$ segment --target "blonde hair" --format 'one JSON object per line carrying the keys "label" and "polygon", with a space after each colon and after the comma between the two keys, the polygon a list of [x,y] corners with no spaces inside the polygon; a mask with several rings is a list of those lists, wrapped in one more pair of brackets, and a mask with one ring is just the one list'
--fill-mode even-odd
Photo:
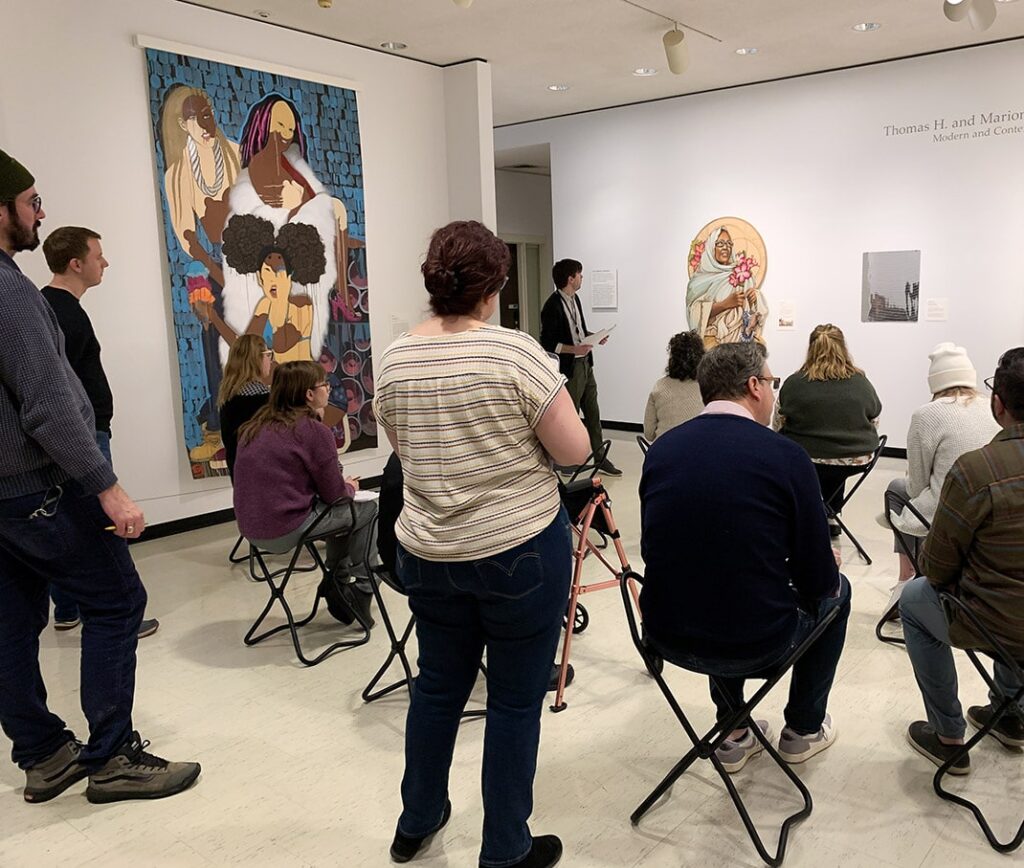
{"label": "blonde hair", "polygon": [[843,332],[836,326],[830,323],[819,325],[811,332],[806,360],[800,370],[808,380],[816,381],[848,379],[856,374],[863,374],[863,371],[855,366],[847,348]]}
{"label": "blonde hair", "polygon": [[963,404],[968,404],[978,397],[979,392],[975,388],[963,386],[954,386],[933,394],[932,401],[942,398],[952,398],[957,401],[963,399]]}
{"label": "blonde hair", "polygon": [[218,406],[222,406],[241,391],[244,386],[254,381],[262,381],[262,357],[267,348],[264,338],[258,335],[246,334],[239,337],[231,347],[225,366],[217,398]]}

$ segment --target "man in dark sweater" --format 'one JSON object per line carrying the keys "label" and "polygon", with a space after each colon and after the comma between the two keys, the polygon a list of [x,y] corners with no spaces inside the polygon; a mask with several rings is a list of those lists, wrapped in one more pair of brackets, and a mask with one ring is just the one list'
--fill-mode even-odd
{"label": "man in dark sweater", "polygon": [[[45,802],[88,776],[87,798],[93,802],[156,798],[180,792],[197,780],[199,764],[170,762],[149,754],[132,724],[138,630],[147,598],[124,539],[138,537],[146,527],[143,513],[118,483],[112,467],[97,445],[92,405],[65,355],[63,337],[52,309],[14,262],[13,255],[39,246],[38,229],[45,214],[30,171],[0,150],[0,725],[12,744],[12,758],[26,773],[25,801]],[[62,720],[48,709],[38,658],[40,633],[48,623],[48,584],[57,584],[78,600],[86,627],[82,635],[80,700],[91,733],[87,744],[80,743]]]}
{"label": "man in dark sweater", "polygon": [[[553,279],[556,288],[542,307],[540,343],[545,350],[558,356],[560,372],[567,378],[566,388],[577,410],[581,412],[589,436],[592,452],[596,452],[603,443],[596,379],[593,372],[592,345],[585,340],[591,333],[587,329],[582,307],[577,294],[582,284],[582,263],[572,259],[562,259],[553,265]],[[600,468],[602,473],[609,476],[621,476],[621,471],[606,457]]]}
{"label": "man in dark sweater", "polygon": [[[832,745],[837,731],[825,709],[844,640],[850,605],[850,584],[839,574],[815,471],[804,449],[768,429],[778,382],[769,371],[764,348],[756,343],[718,345],[704,356],[698,368],[698,381],[706,407],[701,415],[657,438],[646,455],[640,486],[643,560],[647,571],[640,603],[647,639],[669,661],[717,676],[729,700],[711,689],[720,719],[743,702],[744,679],[769,676],[832,607],[841,608],[838,617],[794,668],[779,752],[789,763],[801,762]],[[747,729],[734,731],[718,752],[727,771],[737,772],[762,746]],[[756,723],[770,737],[766,721]]]}
{"label": "man in dark sweater", "polygon": [[[113,398],[100,358],[101,349],[90,319],[79,302],[89,288],[99,285],[109,264],[103,254],[98,233],[84,227],[61,227],[49,235],[43,245],[46,261],[53,274],[50,285],[40,290],[55,314],[64,338],[66,356],[71,367],[80,380],[91,403],[95,419],[97,445],[108,462],[112,464],[110,447]],[[81,622],[78,603],[57,585],[51,585],[50,591],[54,604],[54,628],[59,631],[71,630]],[[157,619],[143,619],[139,629],[139,638],[151,635],[160,627]]]}

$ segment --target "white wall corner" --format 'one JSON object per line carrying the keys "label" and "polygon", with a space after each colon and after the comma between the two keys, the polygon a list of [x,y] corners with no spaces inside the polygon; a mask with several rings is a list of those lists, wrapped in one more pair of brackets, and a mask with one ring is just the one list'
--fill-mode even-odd
{"label": "white wall corner", "polygon": [[497,226],[494,169],[493,116],[490,65],[484,61],[472,60],[444,69],[445,117],[450,219],[478,220],[494,231]]}

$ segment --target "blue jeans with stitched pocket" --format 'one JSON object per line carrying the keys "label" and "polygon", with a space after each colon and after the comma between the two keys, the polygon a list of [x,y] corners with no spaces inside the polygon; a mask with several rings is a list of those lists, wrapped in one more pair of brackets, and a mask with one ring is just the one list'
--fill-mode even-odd
{"label": "blue jeans with stitched pocket", "polygon": [[48,709],[46,692],[39,666],[39,636],[48,623],[50,582],[70,594],[78,603],[83,623],[81,642],[81,705],[91,730],[80,760],[91,767],[103,765],[131,735],[138,633],[147,598],[125,540],[103,529],[110,523],[96,496],[86,494],[71,480],[46,491],[0,501],[0,724],[13,745],[12,760],[26,769],[49,757],[71,737],[64,721]]}
{"label": "blue jeans with stitched pocket", "polygon": [[468,562],[431,562],[415,556],[398,545],[397,570],[417,620],[419,659],[406,726],[406,767],[402,787],[403,811],[398,822],[399,832],[410,837],[425,836],[438,829],[448,794],[448,778],[461,714],[475,684],[483,651],[487,651],[487,709],[482,780],[484,819],[480,865],[498,868],[524,859],[533,844],[528,824],[533,805],[533,786],[539,743],[541,710],[566,607],[572,570],[572,540],[567,514],[563,507],[545,530],[525,543],[495,555]]}

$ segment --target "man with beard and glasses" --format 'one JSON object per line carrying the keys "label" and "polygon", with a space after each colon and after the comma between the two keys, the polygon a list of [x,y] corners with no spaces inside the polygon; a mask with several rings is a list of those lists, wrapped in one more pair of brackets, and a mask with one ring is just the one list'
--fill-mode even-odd
{"label": "man with beard and glasses", "polygon": [[[67,360],[63,336],[52,308],[11,257],[39,246],[38,230],[45,213],[31,173],[16,160],[0,150],[0,574],[0,725],[12,744],[12,760],[26,772],[25,800],[34,803],[51,799],[88,776],[87,799],[96,803],[170,796],[191,786],[201,772],[198,764],[169,762],[150,754],[132,724],[138,632],[147,597],[124,540],[139,537],[146,526],[143,513],[122,488],[95,438],[95,420],[90,400]],[[71,595],[79,604],[83,625],[81,660],[81,705],[91,731],[84,745],[49,708],[39,665],[39,636],[48,622],[50,583]]]}

